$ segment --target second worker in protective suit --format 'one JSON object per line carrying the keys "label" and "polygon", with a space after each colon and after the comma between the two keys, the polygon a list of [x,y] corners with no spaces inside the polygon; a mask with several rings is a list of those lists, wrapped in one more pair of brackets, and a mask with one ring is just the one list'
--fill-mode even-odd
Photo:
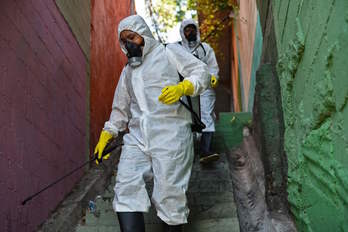
{"label": "second worker in protective suit", "polygon": [[200,41],[200,34],[198,25],[193,19],[188,19],[181,22],[180,33],[182,39],[183,40],[177,43],[182,46],[189,52],[202,61],[207,64],[209,72],[211,76],[209,88],[203,92],[200,96],[200,100],[201,120],[205,124],[206,128],[202,132],[201,140],[200,145],[200,163],[206,163],[211,162],[219,159],[219,155],[213,152],[211,147],[213,135],[215,131],[215,116],[214,109],[216,97],[214,89],[218,83],[218,78],[219,68],[216,59],[214,51],[207,43]]}
{"label": "second worker in protective suit", "polygon": [[[117,173],[113,206],[118,216],[122,232],[144,232],[144,223],[143,212],[148,212],[151,202],[145,187],[144,177],[153,176],[154,185],[152,197],[152,202],[157,210],[157,214],[164,223],[165,231],[182,231],[182,224],[186,224],[189,211],[186,197],[193,159],[193,141],[191,129],[191,113],[177,101],[184,95],[197,96],[207,89],[210,79],[207,66],[187,52],[180,45],[172,44],[165,46],[155,40],[143,18],[137,15],[133,15],[122,20],[118,27],[118,32],[121,48],[128,58],[128,64],[124,67],[115,92],[110,119],[105,124],[95,151],[100,159],[107,142],[128,128],[129,132],[125,136]],[[185,78],[180,82],[178,72]]]}

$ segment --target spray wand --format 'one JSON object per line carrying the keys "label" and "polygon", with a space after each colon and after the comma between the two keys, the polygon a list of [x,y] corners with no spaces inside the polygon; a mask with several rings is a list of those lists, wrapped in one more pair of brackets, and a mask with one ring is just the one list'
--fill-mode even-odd
{"label": "spray wand", "polygon": [[24,205],[31,200],[39,195],[43,192],[52,187],[63,180],[70,176],[77,171],[81,169],[87,165],[93,163],[96,159],[100,163],[101,163],[104,156],[105,156],[114,150],[118,147],[122,145],[122,139],[125,132],[120,132],[118,137],[107,144],[102,154],[102,158],[100,159],[95,155],[94,154],[94,158],[90,160],[83,163],[66,174],[49,184],[45,187],[33,194],[29,196],[24,200],[23,200],[21,204]]}

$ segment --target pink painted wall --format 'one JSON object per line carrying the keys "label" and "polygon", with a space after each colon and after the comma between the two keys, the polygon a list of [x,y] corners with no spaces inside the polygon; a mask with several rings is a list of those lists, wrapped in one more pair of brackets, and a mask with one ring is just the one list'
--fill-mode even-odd
{"label": "pink painted wall", "polygon": [[23,199],[85,160],[86,110],[86,81],[85,58],[79,46],[56,6],[53,0],[0,0],[0,157],[0,232],[21,232],[32,231],[48,217],[50,213],[71,189],[82,173],[76,174],[33,200],[23,207],[20,204]]}
{"label": "pink painted wall", "polygon": [[91,110],[90,119],[90,139],[91,151],[93,151],[105,122],[109,117],[111,110],[112,102],[115,89],[121,72],[127,60],[120,48],[118,40],[117,31],[118,23],[125,17],[131,14],[132,10],[132,0],[112,1],[106,1],[92,0],[92,20],[91,43],[91,77],[90,106]]}
{"label": "pink painted wall", "polygon": [[253,62],[254,46],[255,35],[257,22],[257,4],[255,0],[241,0],[239,5],[240,9],[239,13],[240,19],[236,21],[236,23],[238,34],[237,40],[238,40],[241,68],[240,73],[243,90],[242,93],[243,94],[242,99],[243,99],[242,106],[243,111],[248,111],[249,96],[251,76],[252,66]]}

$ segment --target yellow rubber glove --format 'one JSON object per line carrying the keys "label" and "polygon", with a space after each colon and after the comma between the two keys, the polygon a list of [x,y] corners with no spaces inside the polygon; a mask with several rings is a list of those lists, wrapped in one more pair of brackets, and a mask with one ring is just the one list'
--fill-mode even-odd
{"label": "yellow rubber glove", "polygon": [[[105,148],[108,143],[113,137],[113,135],[108,132],[104,130],[103,130],[100,135],[99,141],[98,142],[95,148],[94,155],[98,157],[99,161],[102,157],[102,154]],[[110,157],[110,153],[103,157],[103,159],[108,159]],[[96,164],[98,165],[99,164],[98,160],[96,160]]]}
{"label": "yellow rubber glove", "polygon": [[215,75],[211,75],[211,86],[212,88],[216,88],[218,84],[218,80]]}
{"label": "yellow rubber glove", "polygon": [[174,86],[168,86],[162,89],[162,93],[159,97],[158,100],[165,104],[172,104],[176,102],[184,95],[192,95],[194,92],[194,88],[193,84],[189,81],[187,80],[185,80]]}

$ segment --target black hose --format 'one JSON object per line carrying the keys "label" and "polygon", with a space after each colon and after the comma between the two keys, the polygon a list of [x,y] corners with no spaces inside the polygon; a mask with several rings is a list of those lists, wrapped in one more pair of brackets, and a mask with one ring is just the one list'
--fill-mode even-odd
{"label": "black hose", "polygon": [[[52,187],[66,178],[70,176],[74,173],[82,168],[88,164],[89,164],[95,161],[96,160],[98,160],[99,163],[103,163],[102,162],[103,157],[111,152],[118,147],[122,145],[122,139],[124,132],[120,133],[119,137],[111,141],[105,148],[102,154],[102,158],[100,159],[99,160],[95,154],[94,157],[94,158],[90,160],[85,162],[72,170],[63,176],[59,178],[53,182],[48,185],[37,192],[31,195],[24,200],[23,200],[21,204],[24,205],[29,201],[30,201],[37,196],[48,189]],[[119,138],[120,136],[120,140]]]}

